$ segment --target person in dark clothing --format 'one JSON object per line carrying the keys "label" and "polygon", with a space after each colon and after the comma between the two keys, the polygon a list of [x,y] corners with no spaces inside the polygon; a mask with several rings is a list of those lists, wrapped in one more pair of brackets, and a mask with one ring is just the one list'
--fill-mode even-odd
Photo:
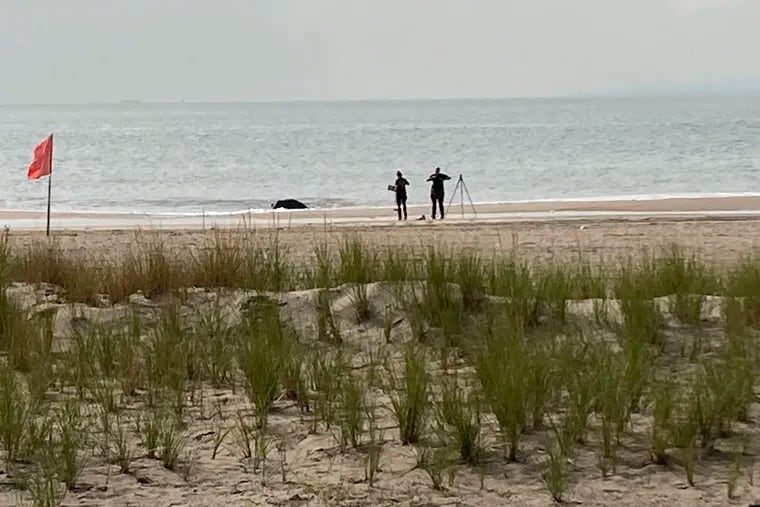
{"label": "person in dark clothing", "polygon": [[435,172],[425,181],[432,182],[431,190],[432,212],[432,218],[436,219],[436,206],[437,204],[440,212],[440,218],[444,219],[444,209],[443,205],[444,195],[444,181],[452,179],[447,175],[441,172],[440,167],[436,167]]}
{"label": "person in dark clothing", "polygon": [[410,184],[402,175],[401,171],[397,171],[396,175],[397,177],[394,186],[395,188],[396,202],[398,214],[398,219],[402,221],[402,207],[403,209],[403,219],[407,220],[407,208],[406,204],[407,200],[407,196],[406,187]]}

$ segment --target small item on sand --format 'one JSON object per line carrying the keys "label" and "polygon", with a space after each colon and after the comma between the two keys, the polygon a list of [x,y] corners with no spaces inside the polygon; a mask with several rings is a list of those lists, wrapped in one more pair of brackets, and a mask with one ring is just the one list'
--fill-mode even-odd
{"label": "small item on sand", "polygon": [[290,198],[292,199],[284,199],[276,201],[272,206],[273,209],[281,209],[279,208],[288,209],[307,209],[308,207],[300,201]]}
{"label": "small item on sand", "polygon": [[426,220],[426,216],[424,214],[422,215],[417,219],[418,221],[422,221]]}

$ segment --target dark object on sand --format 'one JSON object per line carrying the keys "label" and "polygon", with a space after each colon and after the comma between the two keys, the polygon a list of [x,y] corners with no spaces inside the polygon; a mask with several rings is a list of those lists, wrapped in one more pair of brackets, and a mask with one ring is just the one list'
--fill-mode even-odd
{"label": "dark object on sand", "polygon": [[274,209],[307,209],[308,207],[300,201],[293,199],[282,199],[284,200],[279,200],[271,206]]}

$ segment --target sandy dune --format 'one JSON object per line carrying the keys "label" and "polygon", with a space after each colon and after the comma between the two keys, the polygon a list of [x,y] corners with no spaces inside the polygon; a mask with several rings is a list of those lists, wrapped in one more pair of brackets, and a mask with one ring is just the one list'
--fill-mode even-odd
{"label": "sandy dune", "polygon": [[[395,421],[387,409],[388,395],[376,388],[369,396],[380,410],[379,426],[386,431],[376,488],[369,488],[364,476],[365,449],[340,452],[333,432],[324,428],[310,433],[308,419],[291,400],[279,399],[270,420],[276,437],[264,475],[242,459],[231,440],[223,444],[216,459],[211,459],[214,434],[230,424],[238,410],[245,410],[249,403],[242,390],[202,388],[203,402],[188,407],[188,468],[170,473],[157,460],[138,454],[131,474],[122,474],[96,457],[91,458],[80,479],[81,487],[68,495],[65,506],[162,506],[281,505],[326,506],[511,505],[544,506],[553,503],[540,476],[544,470],[546,433],[527,434],[519,463],[506,464],[493,432],[494,420],[485,421],[487,460],[479,469],[459,467],[453,484],[443,492],[432,491],[427,475],[416,467],[414,449],[399,444]],[[324,241],[335,243],[351,232],[372,245],[405,246],[420,250],[432,244],[475,250],[486,256],[516,253],[528,260],[572,259],[580,257],[615,262],[646,249],[658,249],[674,243],[715,263],[732,262],[755,251],[760,239],[760,219],[687,211],[687,217],[662,217],[648,204],[648,216],[520,219],[372,224],[368,218],[347,226],[322,222],[258,227],[246,230],[267,242],[275,237],[296,257],[311,257],[314,245]],[[624,441],[617,473],[603,480],[599,473],[594,440],[577,452],[572,483],[565,498],[583,505],[747,505],[760,496],[752,478],[752,465],[746,465],[737,490],[738,500],[726,499],[729,464],[724,456],[704,455],[697,468],[697,487],[688,487],[681,468],[652,465],[648,458],[649,417],[646,413],[632,420],[633,431]],[[117,254],[135,241],[136,234],[157,234],[171,248],[186,251],[204,247],[215,235],[240,234],[241,229],[198,230],[197,223],[191,227],[137,233],[130,227],[90,230],[78,228],[54,231],[54,239],[66,250],[98,258]],[[345,287],[331,291],[331,304],[357,372],[365,368],[370,351],[384,342],[381,318],[356,326]],[[31,307],[56,306],[56,337],[63,348],[76,319],[91,321],[121,318],[124,308],[76,309],[25,285],[11,289],[18,300]],[[284,303],[280,312],[308,336],[314,336],[316,294],[314,290],[270,295]],[[239,291],[222,295],[197,289],[186,303],[188,312],[201,312],[220,296],[232,322],[252,294]],[[753,197],[727,205],[723,202],[680,202],[679,207],[718,210],[725,208],[760,208]],[[712,335],[720,335],[719,302],[707,301],[703,309],[704,328]],[[409,324],[399,312],[389,351],[398,357],[402,344],[410,339]],[[46,239],[37,227],[28,231],[11,229],[10,242],[20,248]],[[376,316],[382,312],[391,297],[385,284],[373,284],[369,292]],[[0,505],[13,505],[18,498],[9,486],[11,479],[0,473]],[[666,331],[675,348],[690,332],[669,320]],[[435,379],[454,370],[469,371],[467,365],[454,363],[445,371],[437,360],[429,365]],[[150,317],[154,303],[135,296],[128,307]],[[570,312],[580,318],[590,317],[591,301],[570,302]],[[757,428],[743,426],[742,431],[751,436],[747,461],[756,456]],[[603,203],[597,208],[631,210],[632,204]],[[583,207],[577,203],[565,203],[568,210]],[[221,418],[212,415],[216,407],[221,407]]]}
{"label": "sandy dune", "polygon": [[[207,385],[202,391],[202,400],[188,405],[186,414],[188,443],[185,464],[173,473],[163,468],[159,461],[138,453],[130,473],[122,474],[95,456],[88,458],[77,489],[68,495],[65,506],[261,506],[265,505],[342,506],[413,506],[552,505],[552,501],[541,478],[546,457],[547,430],[526,434],[517,463],[505,463],[494,429],[497,423],[491,418],[484,419],[485,462],[477,468],[459,466],[453,482],[440,492],[432,490],[429,478],[417,466],[414,448],[398,444],[397,426],[389,409],[389,398],[381,389],[371,388],[367,396],[379,415],[379,427],[383,429],[383,450],[375,486],[370,489],[364,477],[366,449],[340,451],[334,430],[319,426],[316,432],[310,431],[310,414],[303,414],[293,402],[282,399],[276,403],[270,420],[272,444],[264,471],[241,458],[239,449],[230,438],[222,445],[216,458],[212,459],[214,434],[232,425],[238,411],[248,412],[250,406],[243,390],[214,389]],[[623,441],[616,472],[603,480],[597,467],[596,424],[592,420],[588,444],[580,446],[573,464],[573,477],[565,497],[568,502],[585,505],[746,505],[760,496],[760,490],[751,483],[752,465],[747,465],[739,482],[735,501],[725,498],[730,462],[719,456],[704,455],[697,468],[697,487],[689,487],[680,466],[665,467],[651,464],[648,458],[650,418],[646,413],[633,416],[632,428]],[[353,318],[349,294],[344,286],[331,291],[332,307],[356,373],[367,367],[370,351],[384,344],[382,321],[378,317],[358,327]],[[36,310],[52,306],[58,309],[54,329],[57,340],[66,340],[76,319],[101,322],[123,318],[125,307],[100,309],[72,308],[29,286],[17,285],[10,290],[13,297]],[[280,302],[282,318],[290,320],[305,336],[314,336],[317,291],[265,295]],[[221,293],[194,290],[185,301],[186,312],[207,312],[216,302],[223,304],[231,325],[239,319],[241,309],[255,294],[241,291]],[[393,288],[381,283],[367,287],[375,316],[393,299]],[[393,328],[389,349],[392,356],[399,356],[403,343],[411,339],[409,325],[399,313],[401,323]],[[720,325],[720,301],[708,298],[703,305],[703,322],[708,330]],[[429,368],[434,379],[457,372],[466,376],[470,368],[456,360],[444,368],[439,361],[432,361]],[[569,304],[570,315],[583,319],[593,317],[593,301],[576,301]],[[151,302],[136,296],[128,307],[149,319],[155,310]],[[5,485],[11,480],[0,473],[0,505],[13,505],[17,496]],[[671,320],[667,326],[674,348],[682,336],[679,325]],[[129,404],[124,407],[124,421],[132,420],[138,406]],[[620,318],[614,300],[609,310],[612,321]],[[756,440],[750,437],[749,459],[756,454]],[[757,428],[741,427],[745,434],[757,435]],[[667,315],[667,299],[658,302]],[[134,445],[139,444],[136,435],[132,435]]]}

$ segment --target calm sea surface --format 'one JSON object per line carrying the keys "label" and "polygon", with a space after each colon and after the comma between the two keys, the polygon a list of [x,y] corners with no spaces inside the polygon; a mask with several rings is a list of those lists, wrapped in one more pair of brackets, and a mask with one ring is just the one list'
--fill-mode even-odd
{"label": "calm sea surface", "polygon": [[[638,196],[760,193],[760,96],[698,98],[415,101],[330,103],[146,104],[54,106],[0,106],[0,209],[45,209],[47,181],[26,181],[25,173],[34,145],[51,132],[55,133],[53,192],[54,210],[130,211],[175,213],[226,212],[266,208],[276,199],[294,197],[313,207],[392,206],[394,197],[385,189],[400,167],[410,182],[409,203],[428,202],[427,175],[438,165],[454,178],[462,174],[474,202]],[[453,180],[446,189],[450,196],[454,188]]]}

